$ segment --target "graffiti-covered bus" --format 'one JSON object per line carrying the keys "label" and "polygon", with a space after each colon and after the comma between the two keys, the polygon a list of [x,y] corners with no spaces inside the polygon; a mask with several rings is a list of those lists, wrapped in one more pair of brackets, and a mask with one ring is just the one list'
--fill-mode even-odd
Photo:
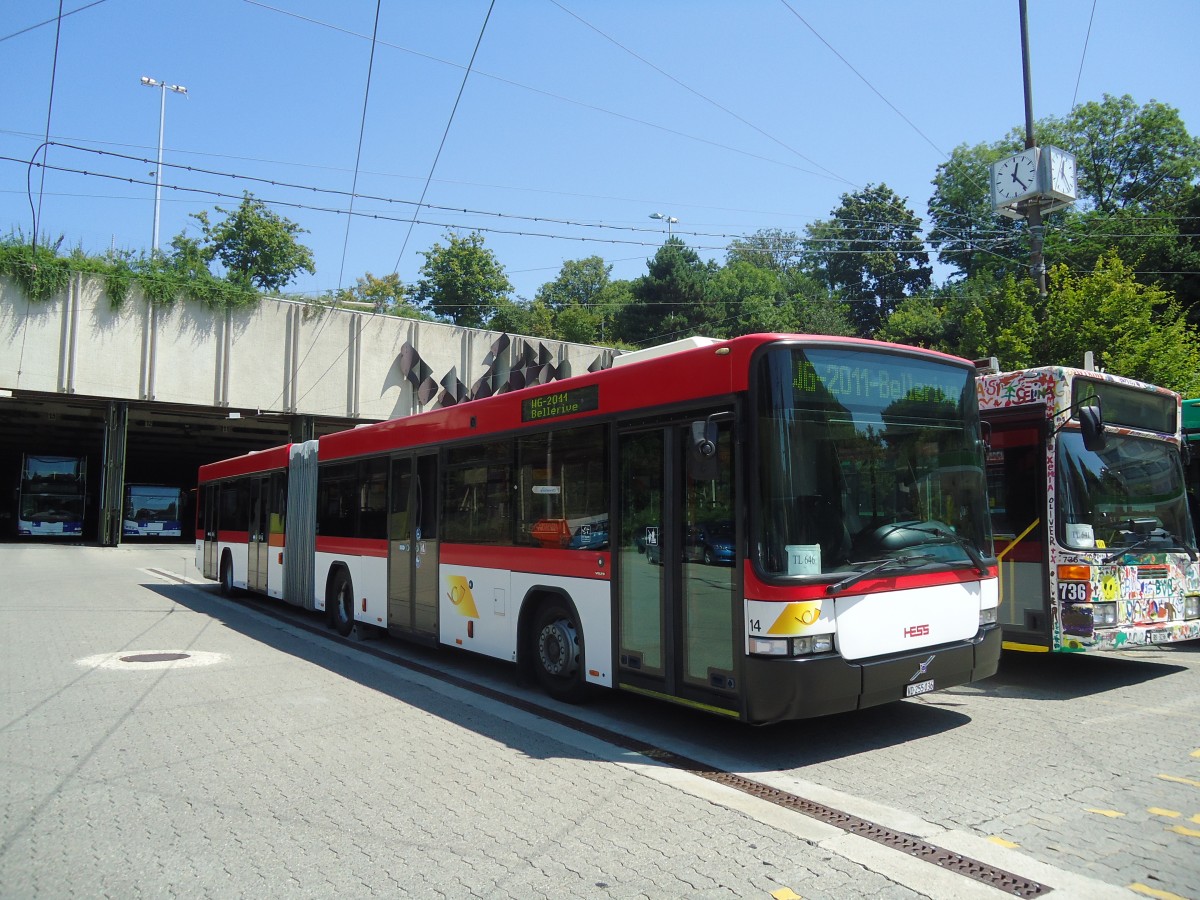
{"label": "graffiti-covered bus", "polygon": [[1188,504],[1181,447],[1181,396],[1161,387],[1092,370],[1052,367],[1000,372],[994,361],[977,381],[987,448],[989,499],[1000,577],[1000,618],[1006,650],[1069,652],[1116,649],[1200,638],[1200,560]]}

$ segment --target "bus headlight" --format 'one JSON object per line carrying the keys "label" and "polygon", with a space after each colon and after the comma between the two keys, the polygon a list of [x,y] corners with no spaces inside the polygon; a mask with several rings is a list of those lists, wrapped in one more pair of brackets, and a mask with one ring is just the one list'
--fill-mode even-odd
{"label": "bus headlight", "polygon": [[749,642],[749,652],[756,655],[767,656],[803,656],[830,652],[833,648],[833,634],[828,634],[790,638],[768,638],[750,637]]}
{"label": "bus headlight", "polygon": [[1184,619],[1190,619],[1200,618],[1200,595],[1191,595],[1185,597],[1184,610]]}
{"label": "bus headlight", "polygon": [[1093,606],[1093,626],[1115,626],[1117,623],[1116,603],[1095,603]]}
{"label": "bus headlight", "polygon": [[998,607],[982,608],[979,614],[979,624],[981,627],[985,625],[996,624],[998,620]]}

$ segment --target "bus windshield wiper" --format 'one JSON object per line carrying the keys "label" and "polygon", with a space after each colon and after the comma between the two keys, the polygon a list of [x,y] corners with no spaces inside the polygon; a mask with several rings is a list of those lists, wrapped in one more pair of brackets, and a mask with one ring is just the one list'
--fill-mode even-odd
{"label": "bus windshield wiper", "polygon": [[863,560],[858,563],[868,565],[868,568],[852,573],[846,577],[826,587],[826,593],[832,595],[838,594],[849,587],[870,576],[886,570],[915,568],[933,558],[931,554],[913,554],[902,557],[891,557],[875,560]]}
{"label": "bus windshield wiper", "polygon": [[1101,561],[1101,565],[1110,565],[1125,556],[1147,547],[1156,542],[1169,540],[1174,546],[1170,549],[1182,548],[1193,562],[1197,560],[1198,556],[1196,550],[1188,545],[1177,536],[1163,528],[1156,528],[1151,532],[1142,536],[1131,545],[1119,549]]}
{"label": "bus windshield wiper", "polygon": [[984,576],[988,570],[987,564],[983,556],[971,541],[948,528],[941,528],[916,524],[903,526],[907,529],[931,535],[941,539],[937,542],[955,544],[963,550],[979,574]]}

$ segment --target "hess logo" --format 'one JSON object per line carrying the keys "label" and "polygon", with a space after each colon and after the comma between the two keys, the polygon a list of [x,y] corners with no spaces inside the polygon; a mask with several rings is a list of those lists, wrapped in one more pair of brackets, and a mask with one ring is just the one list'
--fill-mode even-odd
{"label": "hess logo", "polygon": [[906,638],[912,638],[930,635],[930,627],[927,623],[903,628],[903,633]]}

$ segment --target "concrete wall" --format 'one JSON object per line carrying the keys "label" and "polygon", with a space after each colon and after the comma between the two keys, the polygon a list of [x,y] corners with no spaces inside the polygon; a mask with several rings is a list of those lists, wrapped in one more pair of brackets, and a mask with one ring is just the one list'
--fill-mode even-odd
{"label": "concrete wall", "polygon": [[121,311],[113,312],[100,278],[74,275],[67,289],[46,303],[31,303],[14,281],[0,277],[0,388],[4,389],[370,420],[396,417],[611,365],[612,351],[603,348],[517,336],[266,298],[251,308],[237,311],[213,310],[197,303],[177,303],[167,308],[153,309],[135,285]]}

